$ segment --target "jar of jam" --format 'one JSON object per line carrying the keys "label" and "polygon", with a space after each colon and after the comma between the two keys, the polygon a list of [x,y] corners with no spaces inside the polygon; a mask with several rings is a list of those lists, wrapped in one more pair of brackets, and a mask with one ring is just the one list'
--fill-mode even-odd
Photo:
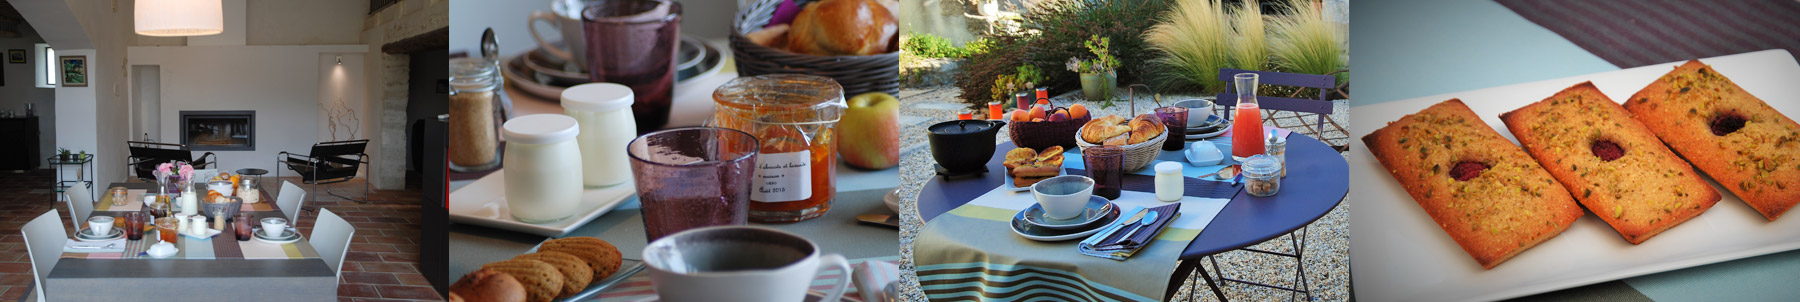
{"label": "jar of jam", "polygon": [[708,126],[729,128],[747,132],[757,137],[762,146],[755,160],[756,171],[752,183],[748,220],[758,222],[795,222],[823,216],[828,210],[835,193],[836,125],[847,106],[840,85],[830,78],[810,75],[774,74],[733,79],[716,89],[713,95],[718,107]]}

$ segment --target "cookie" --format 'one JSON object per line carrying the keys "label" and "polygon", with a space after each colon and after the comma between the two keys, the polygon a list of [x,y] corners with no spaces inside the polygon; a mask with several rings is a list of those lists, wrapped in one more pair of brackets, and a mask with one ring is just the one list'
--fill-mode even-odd
{"label": "cookie", "polygon": [[622,260],[621,255],[616,247],[601,239],[590,237],[568,237],[545,241],[539,248],[539,251],[553,251],[567,253],[578,257],[587,262],[593,272],[594,279],[599,280],[610,276],[618,270]]}
{"label": "cookie", "polygon": [[450,301],[485,302],[520,302],[526,300],[527,294],[524,285],[508,274],[493,270],[483,268],[465,275],[450,287]]}
{"label": "cookie", "polygon": [[559,296],[563,288],[563,274],[554,266],[542,261],[526,259],[514,259],[485,264],[482,269],[488,269],[509,275],[525,286],[527,297],[526,301],[537,302],[543,302],[550,301]]}
{"label": "cookie", "polygon": [[1566,190],[1536,161],[1489,126],[1460,100],[1451,99],[1400,119],[1361,138],[1372,154],[1433,220],[1461,247],[1484,268],[1489,269],[1559,234],[1571,226],[1584,212]]}
{"label": "cookie", "polygon": [[1612,227],[1631,244],[1639,244],[1660,233],[1703,213],[1721,199],[1721,195],[1641,124],[1619,105],[1606,96],[1589,81],[1565,89],[1550,97],[1499,116],[1528,152],[1583,205]]}
{"label": "cookie", "polygon": [[550,251],[541,251],[536,253],[526,254],[515,257],[515,259],[526,259],[542,261],[555,267],[563,274],[564,280],[559,298],[566,298],[571,297],[586,288],[592,280],[594,272],[586,262],[580,258],[566,253]]}
{"label": "cookie", "polygon": [[1745,91],[1725,76],[1699,61],[1692,60],[1676,67],[1627,99],[1623,107],[1673,150],[1703,171],[1770,221],[1774,221],[1800,202],[1800,123],[1777,111],[1763,100]]}

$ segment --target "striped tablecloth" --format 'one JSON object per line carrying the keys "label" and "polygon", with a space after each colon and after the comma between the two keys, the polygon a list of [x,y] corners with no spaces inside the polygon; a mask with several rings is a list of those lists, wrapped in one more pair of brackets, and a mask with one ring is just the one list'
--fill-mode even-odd
{"label": "striped tablecloth", "polygon": [[[630,277],[618,285],[600,294],[599,301],[608,302],[631,302],[647,300],[658,296],[650,280],[648,268]],[[824,292],[830,290],[842,278],[848,278],[847,272],[834,269],[829,269],[815,278],[809,291]],[[884,262],[891,265],[899,260],[897,256],[857,259],[851,261],[854,267],[867,267],[870,262]],[[843,301],[863,302],[864,301],[857,286],[851,286],[844,295]],[[893,279],[897,280],[898,271],[894,271]]]}
{"label": "striped tablecloth", "polygon": [[1800,53],[1800,2],[1789,0],[1734,0],[1730,1],[1640,0],[1567,1],[1553,0],[1500,0],[1499,3],[1523,17],[1558,34],[1591,53],[1621,68],[1625,68],[1772,49],[1786,49],[1791,53]]}

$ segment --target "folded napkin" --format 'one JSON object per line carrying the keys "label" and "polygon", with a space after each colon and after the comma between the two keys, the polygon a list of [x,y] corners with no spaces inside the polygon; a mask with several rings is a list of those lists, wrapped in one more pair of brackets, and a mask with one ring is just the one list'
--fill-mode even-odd
{"label": "folded napkin", "polygon": [[125,250],[127,243],[124,238],[104,241],[94,241],[88,242],[71,240],[66,243],[64,249],[64,253],[120,253]]}
{"label": "folded napkin", "polygon": [[898,265],[894,262],[882,260],[869,260],[852,265],[856,288],[863,301],[870,302],[880,302],[884,294],[885,287],[899,280],[900,274]]}
{"label": "folded napkin", "polygon": [[[1148,225],[1133,223],[1126,225],[1118,224],[1130,220],[1123,220],[1108,227],[1087,240],[1082,241],[1077,247],[1079,252],[1084,255],[1117,260],[1124,260],[1129,258],[1151,242],[1151,240],[1179,216],[1181,203],[1172,203],[1168,205],[1151,208],[1148,211],[1156,214],[1155,220]],[[1132,217],[1121,217],[1121,219],[1129,219]]]}

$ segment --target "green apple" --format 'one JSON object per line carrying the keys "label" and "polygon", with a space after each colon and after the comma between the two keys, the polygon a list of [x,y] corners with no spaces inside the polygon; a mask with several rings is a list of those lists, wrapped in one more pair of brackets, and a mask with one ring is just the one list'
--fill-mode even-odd
{"label": "green apple", "polygon": [[837,150],[840,157],[849,165],[857,168],[878,170],[890,168],[897,165],[900,159],[898,151],[900,140],[898,118],[899,100],[894,96],[881,92],[870,92],[857,95],[847,100],[848,106],[837,127],[839,133]]}

